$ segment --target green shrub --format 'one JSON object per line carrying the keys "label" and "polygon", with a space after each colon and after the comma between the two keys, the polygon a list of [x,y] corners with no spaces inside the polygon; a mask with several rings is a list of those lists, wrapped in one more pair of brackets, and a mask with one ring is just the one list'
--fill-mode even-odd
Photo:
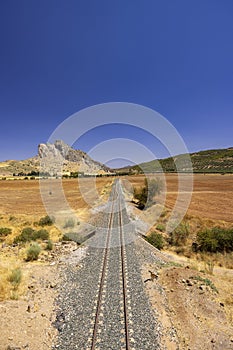
{"label": "green shrub", "polygon": [[4,237],[10,234],[11,234],[12,230],[11,228],[1,227],[0,230],[0,237]]}
{"label": "green shrub", "polygon": [[46,250],[51,250],[49,251],[53,250],[53,242],[49,239],[46,246]]}
{"label": "green shrub", "polygon": [[206,229],[202,231],[198,232],[197,237],[198,250],[205,252],[214,252],[212,253],[221,252],[232,252],[233,250],[233,229],[226,229],[218,227],[215,227],[211,229]]}
{"label": "green shrub", "polygon": [[48,216],[43,217],[40,219],[38,224],[41,226],[49,226],[53,225],[54,221],[54,218],[47,215]]}
{"label": "green shrub", "polygon": [[28,248],[26,257],[26,261],[32,261],[37,260],[41,251],[41,249],[40,245],[37,244],[39,243],[34,243]]}
{"label": "green shrub", "polygon": [[63,227],[66,228],[73,228],[75,225],[75,220],[72,218],[68,218],[65,223]]}
{"label": "green shrub", "polygon": [[8,278],[8,281],[13,285],[14,289],[17,289],[20,283],[21,283],[22,277],[22,272],[20,268],[15,268],[17,269],[12,270],[11,273]]}
{"label": "green shrub", "polygon": [[14,243],[21,243],[21,242],[23,243],[31,241],[35,239],[35,230],[30,227],[27,227],[22,230],[21,234],[14,239]]}
{"label": "green shrub", "polygon": [[46,240],[49,238],[49,234],[47,230],[43,229],[37,231],[30,227],[27,227],[22,230],[21,234],[14,239],[14,243],[24,243],[37,240],[38,239],[42,240]]}
{"label": "green shrub", "polygon": [[150,234],[150,235],[146,237],[146,239],[149,243],[155,247],[160,250],[164,247],[164,240],[162,235],[158,233],[154,232],[153,232],[151,233]]}
{"label": "green shrub", "polygon": [[49,234],[47,230],[43,229],[39,230],[34,232],[34,239],[32,240],[38,240],[36,239],[44,240],[48,240],[49,238]]}

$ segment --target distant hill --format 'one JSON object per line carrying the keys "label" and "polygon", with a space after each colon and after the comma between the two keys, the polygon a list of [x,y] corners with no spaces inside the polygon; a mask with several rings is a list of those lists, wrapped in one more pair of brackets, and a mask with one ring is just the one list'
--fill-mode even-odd
{"label": "distant hill", "polygon": [[[129,174],[130,173],[154,172],[158,171],[162,168],[164,172],[176,172],[174,160],[179,162],[181,165],[182,171],[186,172],[190,171],[187,166],[185,158],[185,155],[180,155],[164,159],[142,163],[138,165],[130,166],[118,169],[111,169],[89,157],[86,153],[80,150],[75,150],[60,140],[54,142],[54,144],[40,144],[38,147],[38,155],[28,159],[19,161],[15,160],[8,160],[0,163],[0,177],[10,177],[14,175],[25,176],[29,174],[34,175],[40,171],[40,165],[42,157],[50,164],[51,162],[51,172],[56,171],[56,166],[53,167],[54,159],[63,160],[63,173],[67,174],[80,171],[90,174],[105,174],[113,172]],[[233,173],[233,146],[232,148],[201,151],[190,154],[194,173]]]}
{"label": "distant hill", "polygon": [[30,174],[34,175],[40,171],[41,158],[47,163],[52,173],[56,171],[57,166],[56,162],[59,164],[63,164],[63,173],[68,173],[81,171],[88,174],[102,174],[109,173],[110,169],[104,165],[94,160],[90,157],[84,152],[80,150],[76,150],[72,148],[60,140],[56,140],[53,145],[49,143],[43,144],[38,145],[38,155],[34,157],[24,160],[19,161],[15,160],[8,160],[0,163],[0,176],[4,176],[8,177],[13,176],[25,176]]}
{"label": "distant hill", "polygon": [[[190,154],[191,159],[194,172],[199,173],[233,173],[233,147],[225,149],[208,150],[197,152]],[[153,172],[158,171],[162,168],[164,172],[176,172],[176,169],[174,161],[178,160],[181,165],[183,160],[182,172],[188,172],[189,170],[185,161],[185,155],[178,155],[178,156],[162,159],[158,161],[152,161],[133,166],[117,169],[118,172],[142,173],[142,169],[146,172]]]}

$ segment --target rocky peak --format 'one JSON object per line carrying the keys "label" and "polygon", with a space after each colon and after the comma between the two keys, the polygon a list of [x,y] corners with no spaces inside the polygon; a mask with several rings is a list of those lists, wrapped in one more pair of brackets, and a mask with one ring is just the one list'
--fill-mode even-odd
{"label": "rocky peak", "polygon": [[48,164],[49,163],[57,164],[62,162],[67,165],[72,163],[82,168],[85,172],[90,173],[95,173],[99,171],[108,171],[109,169],[102,164],[93,160],[93,159],[88,156],[85,152],[78,150],[73,149],[62,140],[55,140],[54,144],[48,143],[39,145],[38,150],[39,158]]}

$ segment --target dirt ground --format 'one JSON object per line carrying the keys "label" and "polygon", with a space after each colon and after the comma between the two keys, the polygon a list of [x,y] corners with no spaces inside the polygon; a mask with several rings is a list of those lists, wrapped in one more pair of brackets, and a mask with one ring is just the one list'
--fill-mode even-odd
{"label": "dirt ground", "polygon": [[[192,198],[188,211],[188,214],[196,216],[203,217],[215,220],[222,220],[228,222],[233,222],[233,215],[232,211],[233,201],[233,175],[210,175],[194,174],[194,184]],[[11,215],[20,214],[36,215],[40,216],[45,215],[45,211],[40,194],[39,182],[36,180],[19,180],[17,181],[0,181],[0,214],[7,214]],[[98,200],[98,196],[104,193],[106,187],[112,182],[112,178],[97,178],[96,181],[92,178],[87,178],[83,179],[75,179],[63,180],[64,193],[69,204],[75,211],[82,209],[88,209],[93,202]],[[169,208],[173,207],[177,197],[177,174],[166,174],[166,201],[165,205]],[[144,176],[129,176],[124,179],[133,186],[142,186],[144,181]],[[91,191],[96,185],[96,194]],[[184,179],[189,175],[182,175]],[[82,192],[80,194],[80,187]]]}
{"label": "dirt ground", "polygon": [[[165,331],[164,343],[168,349],[193,350],[203,349],[224,350],[233,349],[233,311],[232,270],[215,267],[213,276],[204,274],[201,266],[197,266],[197,262],[186,258],[173,255],[169,251],[169,258],[175,262],[159,270],[158,280],[146,283],[145,287],[151,302],[156,310]],[[13,349],[39,349],[44,350],[50,348],[56,333],[52,323],[55,317],[54,312],[54,299],[57,294],[56,286],[58,281],[57,269],[54,256],[51,260],[46,260],[30,263],[20,262],[23,272],[23,287],[17,300],[5,300],[0,302],[0,350]],[[40,195],[39,182],[34,180],[0,181],[0,225],[6,227],[13,225],[23,227],[31,223],[46,214]],[[232,208],[233,204],[233,175],[194,175],[194,190],[188,214],[213,220],[220,220],[232,224],[233,220]],[[91,206],[101,204],[108,195],[113,178],[98,178],[95,185],[92,178],[82,179],[82,196],[76,179],[63,181],[64,192],[71,207],[86,221],[89,214],[88,210]],[[173,174],[166,175],[167,187],[166,204],[170,209],[177,197],[177,175]],[[0,250],[0,268],[10,264],[13,255],[15,263],[18,258],[16,248],[5,248]],[[142,186],[144,179],[140,176],[126,177],[129,187],[133,185]],[[154,266],[143,266],[143,279],[149,278],[148,269],[152,270]],[[211,280],[218,291],[218,293],[205,283],[206,279]],[[175,333],[172,342],[166,334],[166,329]],[[94,196],[91,190],[94,184],[97,188]],[[58,252],[58,260],[64,252]],[[17,234],[15,226],[12,234]],[[202,280],[195,280],[198,275]],[[176,337],[178,342],[173,342]]]}
{"label": "dirt ground", "polygon": [[176,256],[169,255],[171,262],[159,270],[151,265],[145,266],[143,268],[142,276],[144,281],[150,277],[149,270],[153,270],[158,275],[158,279],[146,282],[145,287],[151,303],[162,325],[164,335],[162,340],[167,349],[172,350],[197,350],[201,349],[212,350],[229,350],[233,348],[233,303],[232,284],[233,272],[230,270],[219,268],[214,271],[214,275],[208,275],[193,267],[193,262],[189,259],[181,259]]}
{"label": "dirt ground", "polygon": [[[44,216],[46,213],[40,194],[40,182],[37,180],[10,180],[6,181],[0,181],[0,214],[17,215],[21,214],[25,215]],[[81,209],[88,209],[93,202],[98,200],[106,192],[106,188],[112,183],[112,178],[97,178],[96,182],[94,178],[81,178],[79,179],[65,179],[62,181],[65,197],[71,208],[77,211]],[[56,197],[56,192],[51,192],[58,180],[43,180],[41,183],[43,188],[47,188],[50,192],[52,197]],[[96,192],[92,189],[96,187]]]}
{"label": "dirt ground", "polygon": [[57,294],[55,287],[58,279],[57,274],[56,267],[52,266],[43,265],[36,263],[34,264],[29,264],[23,268],[24,278],[24,294],[17,300],[6,300],[0,303],[0,350],[13,349],[37,349],[46,350],[51,348],[52,342],[56,335],[56,331],[52,324],[55,320],[54,305],[54,299]]}
{"label": "dirt ground", "polygon": [[[194,216],[233,223],[233,214],[232,210],[233,204],[233,175],[212,175],[194,174],[193,190],[192,197],[187,213]],[[174,205],[177,198],[178,178],[178,174],[166,174],[166,199],[165,206],[171,209]],[[144,182],[144,176],[130,176],[125,179],[133,186],[143,186]],[[184,174],[180,176],[186,181],[189,175]]]}
{"label": "dirt ground", "polygon": [[[23,279],[18,300],[7,300],[0,302],[0,350],[47,350],[51,348],[55,341],[57,331],[54,325],[56,321],[55,303],[55,299],[59,292],[58,286],[60,281],[59,273],[59,269],[64,265],[74,264],[78,266],[80,260],[85,254],[85,248],[79,248],[75,242],[61,242],[55,244],[53,251],[49,252],[44,252],[38,261],[32,263],[24,262],[21,266],[23,274]],[[15,251],[17,248],[4,247],[5,257],[9,253],[9,249]],[[7,259],[3,259],[0,264],[7,264]]]}

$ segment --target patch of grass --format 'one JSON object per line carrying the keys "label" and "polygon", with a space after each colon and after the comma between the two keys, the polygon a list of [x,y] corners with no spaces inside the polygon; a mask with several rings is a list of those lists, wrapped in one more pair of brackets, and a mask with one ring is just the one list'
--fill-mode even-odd
{"label": "patch of grass", "polygon": [[22,272],[20,268],[14,268],[16,269],[12,270],[10,275],[8,276],[8,280],[12,285],[14,289],[15,290],[16,290],[21,282],[22,278]]}
{"label": "patch of grass", "polygon": [[73,228],[74,227],[76,222],[75,223],[75,219],[71,218],[68,218],[65,223],[63,227],[64,228]]}
{"label": "patch of grass", "polygon": [[27,249],[26,256],[26,261],[32,261],[37,260],[41,251],[41,248],[39,244],[38,243],[34,243]]}
{"label": "patch of grass", "polygon": [[183,265],[179,263],[172,261],[168,262],[167,261],[164,265],[164,267],[183,267]]}
{"label": "patch of grass", "polygon": [[211,260],[207,260],[209,261],[205,261],[205,272],[209,274],[213,275],[214,266],[214,262]]}
{"label": "patch of grass", "polygon": [[217,289],[211,280],[207,278],[204,278],[200,276],[193,276],[192,278],[195,280],[199,281],[203,283],[207,286],[208,286],[213,290],[218,293],[218,290]]}
{"label": "patch of grass", "polygon": [[156,227],[157,229],[158,230],[162,232],[165,232],[165,225],[160,223],[159,224],[158,223]]}
{"label": "patch of grass", "polygon": [[13,290],[12,292],[11,290],[10,299],[13,300],[18,300],[19,298],[19,296],[17,292]]}
{"label": "patch of grass", "polygon": [[53,242],[49,239],[48,241],[45,249],[50,251],[53,250]]}

